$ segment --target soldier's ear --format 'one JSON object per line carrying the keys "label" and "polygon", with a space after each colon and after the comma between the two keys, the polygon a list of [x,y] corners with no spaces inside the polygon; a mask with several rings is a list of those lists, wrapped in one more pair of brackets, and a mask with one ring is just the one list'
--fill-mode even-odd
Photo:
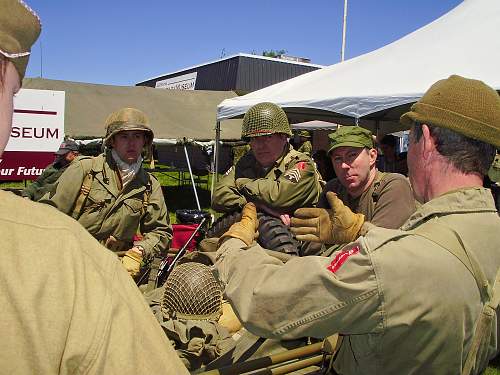
{"label": "soldier's ear", "polygon": [[378,156],[378,152],[376,148],[372,148],[367,150],[369,156],[370,162],[370,166],[374,165],[376,162]]}
{"label": "soldier's ear", "polygon": [[437,151],[437,147],[436,142],[434,138],[431,133],[430,129],[426,124],[422,124],[422,136],[420,140],[421,143],[422,141],[422,146],[423,158],[426,159],[435,152]]}

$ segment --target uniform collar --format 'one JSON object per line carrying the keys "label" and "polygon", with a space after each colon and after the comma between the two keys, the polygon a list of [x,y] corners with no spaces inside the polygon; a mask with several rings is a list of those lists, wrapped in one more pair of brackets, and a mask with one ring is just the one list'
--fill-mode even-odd
{"label": "uniform collar", "polygon": [[490,190],[482,187],[473,187],[454,190],[437,197],[422,205],[417,210],[400,229],[405,230],[409,230],[421,224],[426,221],[431,217],[439,215],[462,213],[485,212],[497,212],[492,195]]}

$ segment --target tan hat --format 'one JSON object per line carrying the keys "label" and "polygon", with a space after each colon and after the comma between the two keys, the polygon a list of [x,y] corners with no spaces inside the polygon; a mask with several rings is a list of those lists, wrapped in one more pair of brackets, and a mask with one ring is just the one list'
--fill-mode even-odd
{"label": "tan hat", "polygon": [[402,115],[400,121],[404,125],[411,126],[414,122],[447,128],[468,137],[488,143],[500,149],[500,97],[495,90],[481,81],[464,78],[457,75],[453,75],[446,79],[438,81],[431,86],[420,100],[413,105],[410,111]]}
{"label": "tan hat", "polygon": [[149,121],[146,115],[141,111],[134,108],[122,108],[108,116],[105,122],[106,134],[104,142],[106,147],[111,147],[111,140],[114,135],[122,131],[128,131],[139,130],[147,133],[146,139],[146,146],[150,146],[153,141],[154,134],[149,124]]}
{"label": "tan hat", "polygon": [[29,58],[31,47],[37,39],[41,31],[41,24],[38,15],[29,7],[24,2],[17,0],[0,0],[0,53],[13,63],[19,75],[21,82],[24,77]]}
{"label": "tan hat", "polygon": [[338,128],[335,132],[328,135],[329,139],[329,146],[328,153],[339,147],[373,148],[374,146],[372,134],[369,130],[362,128],[358,126],[343,126]]}

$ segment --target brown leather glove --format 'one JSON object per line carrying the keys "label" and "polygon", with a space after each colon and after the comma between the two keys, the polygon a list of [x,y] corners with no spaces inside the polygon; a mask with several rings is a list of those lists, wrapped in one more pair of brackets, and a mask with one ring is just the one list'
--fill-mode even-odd
{"label": "brown leather glove", "polygon": [[142,262],[143,257],[141,252],[138,248],[133,248],[128,250],[122,258],[122,263],[125,268],[132,277],[134,277],[138,275],[140,271],[140,267]]}
{"label": "brown leather glove", "polygon": [[327,192],[326,197],[330,205],[331,209],[315,208],[301,208],[296,210],[291,220],[291,230],[295,235],[297,239],[302,241],[321,242],[327,244],[340,244],[352,242],[358,237],[361,228],[364,222],[364,214],[354,214],[333,192]]}
{"label": "brown leather glove", "polygon": [[255,238],[258,227],[259,222],[257,216],[256,207],[254,203],[247,203],[243,208],[242,213],[242,217],[240,221],[233,224],[226,233],[223,234],[220,238],[218,243],[219,247],[225,239],[230,238],[237,238],[243,241],[248,246],[252,244]]}

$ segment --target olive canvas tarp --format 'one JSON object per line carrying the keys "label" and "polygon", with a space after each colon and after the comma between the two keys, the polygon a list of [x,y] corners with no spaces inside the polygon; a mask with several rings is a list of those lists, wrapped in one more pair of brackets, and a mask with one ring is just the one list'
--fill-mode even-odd
{"label": "olive canvas tarp", "polygon": [[[28,78],[23,81],[23,88],[32,89],[65,91],[65,135],[70,138],[81,139],[101,138],[104,134],[104,121],[110,113],[124,107],[135,107],[146,113],[149,118],[155,133],[155,139],[173,139],[210,140],[215,139],[216,111],[217,105],[223,100],[232,98],[237,96],[233,91],[199,91],[169,90],[132,86],[116,86],[73,82],[35,78]],[[226,125],[221,128],[221,140],[227,140],[241,139],[241,121],[235,120],[238,124]]]}

